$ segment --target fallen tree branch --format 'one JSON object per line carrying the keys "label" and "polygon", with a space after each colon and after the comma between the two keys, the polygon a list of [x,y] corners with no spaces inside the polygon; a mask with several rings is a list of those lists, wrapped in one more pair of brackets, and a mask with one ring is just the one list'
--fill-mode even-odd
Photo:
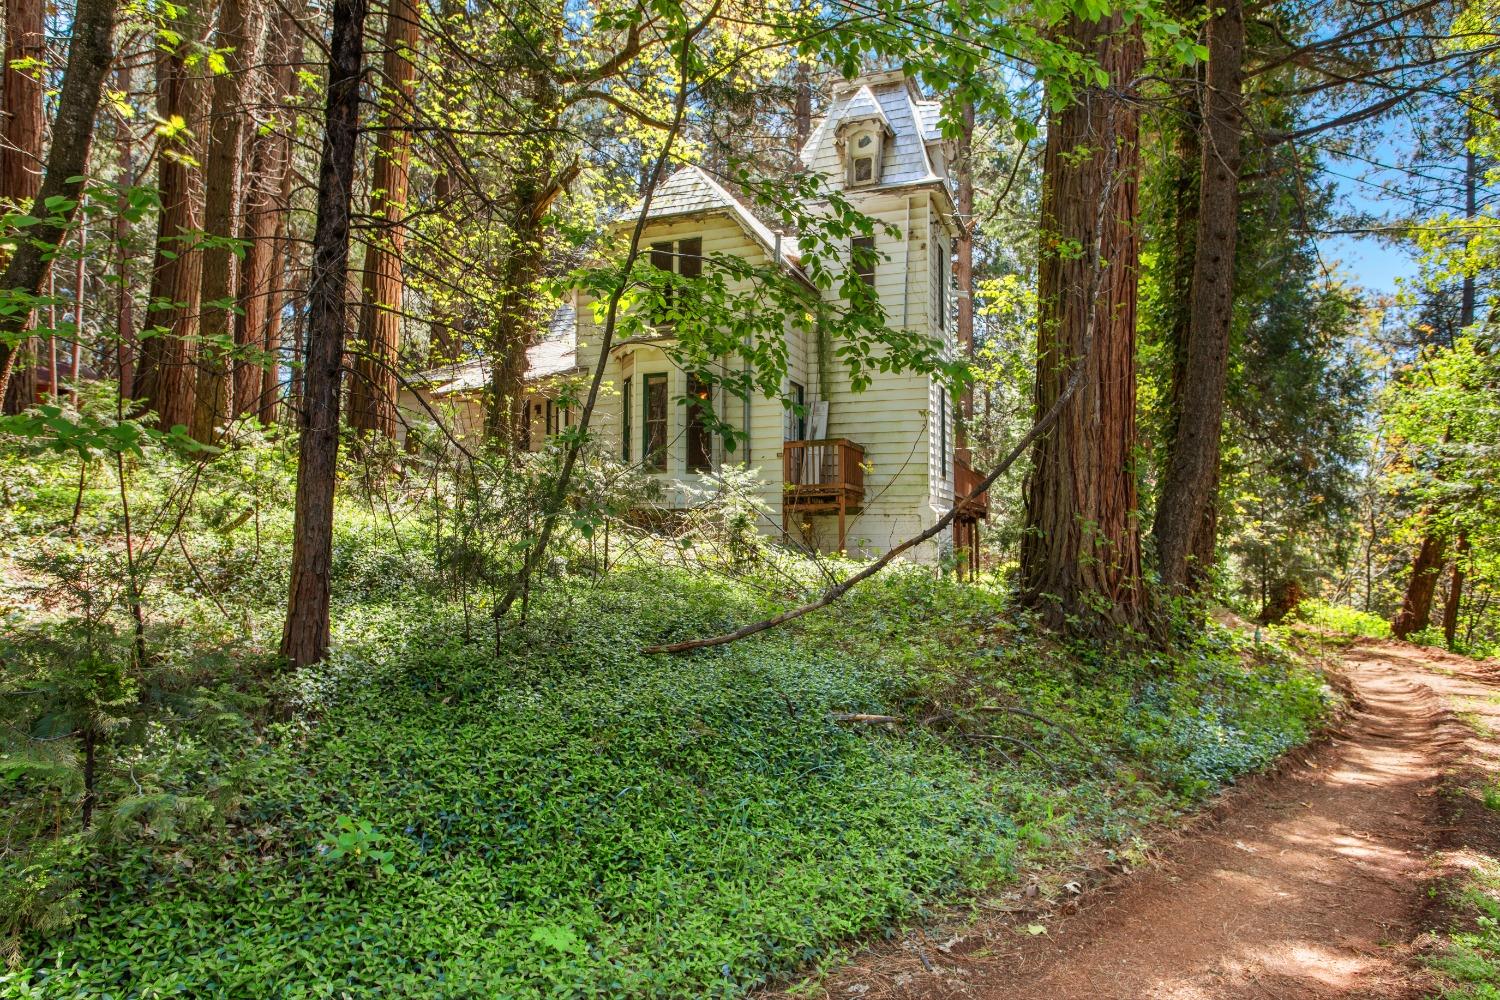
{"label": "fallen tree branch", "polygon": [[829,717],[832,721],[871,724],[899,724],[906,720],[895,716],[860,713],[830,713]]}

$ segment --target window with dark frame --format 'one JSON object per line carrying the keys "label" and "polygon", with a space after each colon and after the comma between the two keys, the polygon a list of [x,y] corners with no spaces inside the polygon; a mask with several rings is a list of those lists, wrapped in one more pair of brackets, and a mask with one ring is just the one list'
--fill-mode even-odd
{"label": "window with dark frame", "polygon": [[626,377],[623,382],[622,389],[622,447],[621,460],[627,463],[631,462],[632,440],[632,412],[633,398],[632,393],[633,383],[632,378]]}
{"label": "window with dark frame", "polygon": [[878,160],[881,154],[880,142],[875,134],[866,131],[856,135],[852,140],[853,148],[849,155],[849,184],[858,185],[871,183],[879,179]]}
{"label": "window with dark frame", "polygon": [[948,303],[947,259],[943,245],[939,239],[934,238],[932,242],[935,260],[937,327],[939,331],[946,330],[946,319]]}
{"label": "window with dark frame", "polygon": [[851,261],[856,272],[867,285],[873,287],[874,283],[877,258],[875,252],[875,242],[874,237],[865,236],[852,238],[850,242],[851,250]]}
{"label": "window with dark frame", "polygon": [[944,477],[948,476],[948,432],[947,409],[947,389],[940,385],[938,401],[939,405],[938,410],[939,443],[940,459],[940,476]]}
{"label": "window with dark frame", "polygon": [[662,472],[667,468],[668,412],[668,382],[666,373],[652,373],[643,376],[643,435],[642,464],[647,470]]}
{"label": "window with dark frame", "polygon": [[[702,275],[702,238],[694,237],[675,241],[652,242],[649,256],[652,267],[686,278],[696,278]],[[664,290],[665,306],[669,311],[675,300],[675,283],[669,280]]]}
{"label": "window with dark frame", "polygon": [[713,467],[712,454],[712,433],[711,422],[713,407],[713,394],[711,384],[690,373],[688,380],[687,417],[687,472],[711,472]]}
{"label": "window with dark frame", "polygon": [[789,441],[804,440],[806,436],[806,414],[805,410],[806,396],[806,390],[802,384],[792,381],[789,385],[789,398],[794,405],[787,412],[784,430],[784,438]]}

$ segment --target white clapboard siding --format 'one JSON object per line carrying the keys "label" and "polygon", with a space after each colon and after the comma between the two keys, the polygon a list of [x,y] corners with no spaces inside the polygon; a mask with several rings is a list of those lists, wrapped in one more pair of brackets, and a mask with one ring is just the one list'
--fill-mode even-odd
{"label": "white clapboard siding", "polygon": [[[826,402],[828,410],[827,438],[846,438],[864,448],[866,470],[864,507],[847,518],[848,550],[872,556],[931,525],[951,503],[955,406],[939,404],[940,385],[926,374],[870,372],[870,386],[857,393],[833,343],[821,351],[815,334],[790,326],[785,330],[788,368],[783,394],[793,380],[805,386],[807,403]],[[955,296],[949,291],[947,328],[938,329],[935,259],[950,253],[951,202],[942,190],[944,165],[935,102],[922,102],[908,83],[887,74],[842,91],[802,152],[803,160],[838,189],[847,178],[835,138],[843,111],[869,116],[878,103],[879,121],[889,128],[880,183],[851,189],[845,194],[877,223],[874,286],[891,325],[946,339],[950,352],[954,347]],[[699,236],[705,257],[733,255],[758,265],[766,263],[778,245],[774,235],[706,175],[689,168],[670,178],[643,232],[643,243]],[[670,396],[667,471],[660,476],[669,493],[700,478],[686,473],[685,408],[676,403],[686,392],[686,376],[671,365],[660,344],[638,344],[617,351],[605,370],[606,391],[595,420],[600,437],[619,455],[620,383],[627,374],[633,378],[632,460],[641,460],[642,373],[666,371]],[[768,532],[780,529],[782,456],[787,414],[782,399],[754,396],[748,408],[749,452],[717,450],[721,462],[746,464],[758,472],[758,499]],[[591,302],[581,301],[578,310],[579,366],[592,371],[599,337]],[[820,547],[831,549],[837,542],[836,515],[802,516]],[[737,430],[747,429],[746,405],[740,399],[720,399],[720,415]],[[938,449],[944,437],[932,424],[946,408],[947,460]],[[797,242],[789,237],[779,243],[788,267]],[[937,547],[929,544],[917,557],[932,558]],[[836,302],[837,288],[822,294]]]}

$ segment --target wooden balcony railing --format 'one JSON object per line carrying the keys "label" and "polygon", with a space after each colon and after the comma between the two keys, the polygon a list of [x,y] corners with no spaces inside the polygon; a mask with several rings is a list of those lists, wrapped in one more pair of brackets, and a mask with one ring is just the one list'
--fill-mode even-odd
{"label": "wooden balcony railing", "polygon": [[838,549],[843,552],[846,542],[846,517],[861,506],[864,498],[864,452],[862,447],[846,439],[785,441],[783,445],[783,534],[789,534],[793,514],[838,513]]}
{"label": "wooden balcony railing", "polygon": [[864,497],[864,452],[862,447],[846,439],[786,441],[783,446],[784,503],[788,506],[804,509],[822,507],[828,509],[838,508],[841,500],[846,507],[856,506]]}
{"label": "wooden balcony railing", "polygon": [[[984,476],[976,471],[964,459],[960,458],[955,461],[954,472],[955,501],[961,501],[983,482]],[[975,518],[986,518],[990,509],[987,490],[971,502],[960,513],[960,517]]]}

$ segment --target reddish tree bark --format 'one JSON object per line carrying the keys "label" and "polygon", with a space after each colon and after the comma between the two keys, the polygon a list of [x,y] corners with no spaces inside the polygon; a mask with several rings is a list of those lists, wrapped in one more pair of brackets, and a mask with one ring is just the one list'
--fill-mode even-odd
{"label": "reddish tree bark", "polygon": [[1450,648],[1454,646],[1466,575],[1466,564],[1471,550],[1467,532],[1461,532],[1458,537],[1453,565],[1443,613],[1443,628],[1446,645]]}
{"label": "reddish tree bark", "polygon": [[[43,131],[44,127],[42,71],[45,59],[44,6],[41,0],[9,0],[5,7],[3,89],[0,106],[0,199],[24,209],[30,207],[41,185]],[[35,365],[37,352],[35,338],[25,337],[17,346],[8,387],[0,388],[5,413],[14,414],[31,405],[36,393]],[[51,393],[56,396],[56,379]],[[34,316],[26,327],[34,326]]]}
{"label": "reddish tree bark", "polygon": [[[124,400],[133,397],[137,344],[134,325],[134,304],[130,271],[130,247],[129,194],[123,191],[115,214],[113,234],[115,251],[117,255],[116,319],[118,334],[116,353],[119,399]],[[120,183],[127,188],[135,183],[135,177],[132,166],[132,146],[128,127],[121,127],[116,137]],[[124,93],[130,93],[132,72],[127,64],[116,68],[117,88]]]}
{"label": "reddish tree bark", "polygon": [[242,238],[248,243],[241,269],[240,297],[241,312],[235,324],[236,347],[245,352],[264,352],[264,359],[240,358],[234,366],[233,412],[236,416],[257,413],[262,423],[271,423],[275,412],[276,362],[272,356],[278,347],[284,242],[293,176],[289,104],[297,92],[296,66],[301,62],[301,36],[293,13],[283,10],[273,19],[267,49],[275,52],[267,74],[268,100],[273,109],[252,140],[250,156],[251,169],[245,193]]}
{"label": "reddish tree bark", "polygon": [[[213,77],[206,174],[204,234],[224,241],[233,237],[243,141],[242,92],[247,67],[252,63],[245,13],[239,0],[221,0],[215,46],[226,54],[226,71]],[[235,253],[226,245],[206,247],[202,253],[200,299],[203,304],[199,331],[203,341],[198,362],[192,435],[198,441],[211,442],[230,416],[229,353],[213,341],[228,342],[234,325]]]}
{"label": "reddish tree bark", "polygon": [[[30,238],[20,242],[0,277],[0,288],[33,297],[39,294],[52,270],[49,254],[60,245],[76,213],[81,196],[103,79],[113,57],[112,45],[116,11],[115,0],[78,0],[70,36],[68,60],[59,94],[53,126],[53,140],[47,154],[45,172],[29,213],[44,221],[28,230]],[[16,355],[13,345],[19,344],[30,321],[25,312],[0,318],[0,396],[5,395]],[[47,208],[50,199],[60,199],[63,207],[54,212]]]}
{"label": "reddish tree bark", "polygon": [[333,0],[329,68],[309,293],[308,347],[303,404],[299,414],[299,456],[288,611],[280,651],[294,668],[325,658],[330,640],[329,606],[333,516],[338,451],[341,371],[346,329],[346,288],[348,277],[349,238],[366,0]]}
{"label": "reddish tree bark", "polygon": [[1092,23],[1070,18],[1061,29],[1109,73],[1110,87],[1080,86],[1072,102],[1049,122],[1043,170],[1042,249],[1039,279],[1036,409],[1039,418],[1059,398],[1080,358],[1086,366],[1080,387],[1053,428],[1036,442],[1027,493],[1021,571],[1024,598],[1053,628],[1074,625],[1138,626],[1144,619],[1136,481],[1132,464],[1136,441],[1134,356],[1137,295],[1138,112],[1131,95],[1145,58],[1138,27],[1124,27],[1118,15]]}
{"label": "reddish tree bark", "polygon": [[1234,269],[1237,244],[1242,125],[1241,91],[1246,29],[1241,0],[1229,0],[1211,16],[1206,27],[1209,53],[1202,102],[1198,205],[1186,334],[1172,397],[1174,406],[1173,433],[1153,529],[1159,571],[1164,585],[1173,590],[1189,586],[1192,569],[1203,570],[1213,562],[1216,520],[1210,514],[1216,491],[1233,306]]}
{"label": "reddish tree bark", "polygon": [[[143,340],[136,375],[136,394],[146,411],[155,413],[161,426],[189,425],[193,419],[196,382],[194,367],[196,352],[193,339],[198,334],[201,299],[202,253],[196,246],[203,222],[201,179],[185,160],[201,158],[202,143],[196,131],[191,131],[158,150],[158,188],[161,204],[148,309],[152,310],[148,325],[157,332]],[[197,26],[179,19],[173,26],[185,40],[170,51],[160,51],[157,56],[158,112],[165,121],[179,120],[190,130],[201,130],[208,87],[196,69],[186,66],[187,40]]]}
{"label": "reddish tree bark", "polygon": [[377,229],[366,249],[358,337],[360,349],[350,390],[350,423],[358,430],[394,438],[396,431],[397,364],[400,345],[404,283],[402,266],[407,208],[413,87],[415,79],[414,56],[420,33],[419,9],[412,0],[391,0],[386,28],[381,93],[384,119],[377,143],[371,202]]}
{"label": "reddish tree bark", "polygon": [[1444,565],[1445,538],[1430,532],[1424,539],[1413,560],[1411,576],[1403,601],[1402,609],[1392,622],[1392,631],[1395,636],[1403,639],[1428,627],[1431,620],[1431,609],[1437,583]]}
{"label": "reddish tree bark", "polygon": [[263,346],[269,360],[260,369],[258,419],[262,425],[268,426],[276,422],[279,408],[279,362],[282,352],[283,311],[287,300],[288,271],[291,261],[285,252],[291,248],[291,241],[284,236],[278,242],[276,255],[277,267],[273,274]]}

